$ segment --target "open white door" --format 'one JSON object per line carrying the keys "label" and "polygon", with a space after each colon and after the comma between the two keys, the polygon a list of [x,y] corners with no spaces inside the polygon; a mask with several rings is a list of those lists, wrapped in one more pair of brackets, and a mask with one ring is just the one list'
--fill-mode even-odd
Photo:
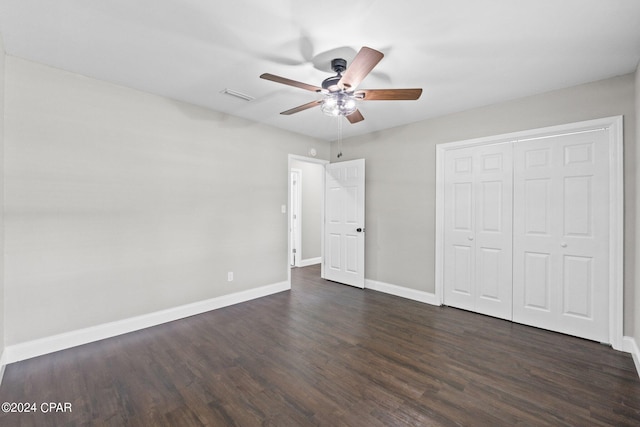
{"label": "open white door", "polygon": [[365,223],[365,159],[350,160],[326,165],[325,180],[325,219],[324,252],[324,274],[323,278],[364,289]]}

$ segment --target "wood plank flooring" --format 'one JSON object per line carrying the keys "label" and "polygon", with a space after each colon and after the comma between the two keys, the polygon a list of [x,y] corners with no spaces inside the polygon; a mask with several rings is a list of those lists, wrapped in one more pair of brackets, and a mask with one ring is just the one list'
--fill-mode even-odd
{"label": "wood plank flooring", "polygon": [[[0,390],[0,402],[36,402],[38,413],[0,413],[1,426],[286,426],[640,426],[640,383],[631,356],[599,344],[446,307],[435,307],[369,290],[363,290],[320,280],[318,265],[292,270],[293,290],[163,325],[9,365]],[[70,402],[73,412],[42,413],[40,405],[47,402]]]}

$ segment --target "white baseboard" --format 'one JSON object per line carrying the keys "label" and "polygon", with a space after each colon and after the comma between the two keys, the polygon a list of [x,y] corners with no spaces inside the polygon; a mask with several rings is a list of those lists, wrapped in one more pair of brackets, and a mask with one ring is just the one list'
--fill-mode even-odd
{"label": "white baseboard", "polygon": [[6,347],[3,356],[2,367],[8,364],[69,348],[112,337],[191,316],[273,294],[291,289],[291,283],[286,281],[278,283],[214,298],[143,315],[60,334]]}
{"label": "white baseboard", "polygon": [[299,267],[304,267],[312,265],[320,264],[322,260],[322,258],[320,257],[315,257],[317,258],[312,258],[300,260],[299,263]]}
{"label": "white baseboard", "polygon": [[0,386],[2,383],[3,377],[4,375],[5,369],[7,362],[5,361],[6,351],[5,352],[4,350],[0,356]]}
{"label": "white baseboard", "polygon": [[438,306],[441,305],[435,294],[395,285],[377,281],[368,279],[365,279],[365,288],[409,299],[420,302]]}
{"label": "white baseboard", "polygon": [[640,350],[637,343],[633,337],[625,336],[623,339],[623,351],[631,353],[637,372],[640,378]]}

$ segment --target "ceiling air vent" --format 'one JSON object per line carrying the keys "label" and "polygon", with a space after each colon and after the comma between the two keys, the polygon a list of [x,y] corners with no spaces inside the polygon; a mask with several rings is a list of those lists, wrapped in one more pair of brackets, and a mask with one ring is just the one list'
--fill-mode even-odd
{"label": "ceiling air vent", "polygon": [[249,95],[233,90],[234,89],[224,88],[220,93],[228,95],[247,101],[251,101],[255,99],[255,98]]}

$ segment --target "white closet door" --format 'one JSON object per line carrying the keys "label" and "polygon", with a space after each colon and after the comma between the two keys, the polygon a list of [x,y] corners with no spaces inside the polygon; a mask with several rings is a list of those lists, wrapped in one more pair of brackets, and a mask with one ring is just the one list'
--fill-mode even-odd
{"label": "white closet door", "polygon": [[451,150],[446,153],[445,170],[444,298],[447,305],[506,319],[512,318],[512,144],[506,143],[480,147]]}
{"label": "white closet door", "polygon": [[609,218],[607,129],[519,142],[514,146],[514,210],[513,321],[602,342],[609,342],[608,245]]}

